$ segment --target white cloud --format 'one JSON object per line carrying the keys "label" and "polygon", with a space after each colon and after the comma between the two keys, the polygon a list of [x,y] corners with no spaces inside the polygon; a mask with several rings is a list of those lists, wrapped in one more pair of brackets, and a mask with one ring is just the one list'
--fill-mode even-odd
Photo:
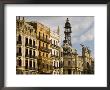
{"label": "white cloud", "polygon": [[80,42],[89,41],[94,39],[94,37],[93,28],[91,29],[84,34],[80,36]]}

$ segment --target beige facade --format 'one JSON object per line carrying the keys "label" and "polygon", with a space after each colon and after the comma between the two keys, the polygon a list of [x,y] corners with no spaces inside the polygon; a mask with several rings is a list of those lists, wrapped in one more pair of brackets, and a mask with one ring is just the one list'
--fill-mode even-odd
{"label": "beige facade", "polygon": [[17,17],[16,24],[16,42],[17,40],[16,45],[17,43],[16,49],[16,53],[17,51],[16,56],[16,70],[17,72],[15,73],[20,74],[36,74],[37,72],[37,67],[38,69],[37,64],[37,49],[36,36],[35,29],[30,25],[25,22],[24,18]]}
{"label": "beige facade", "polygon": [[[51,52],[51,61],[53,64],[52,63],[53,67],[53,74],[60,74],[60,72],[59,68],[60,66],[59,67],[60,62],[60,55],[59,57],[60,51],[60,37],[58,32],[53,32],[51,29],[50,33],[51,47],[50,46]],[[58,30],[57,29],[57,31],[58,31]]]}
{"label": "beige facade", "polygon": [[[66,36],[63,44],[63,46],[61,46],[60,38],[61,40],[60,34],[60,30],[58,26],[57,32],[53,32],[50,28],[46,26],[41,23],[37,22],[26,22],[24,18],[25,17],[17,17],[16,22],[16,73],[19,74],[59,74],[94,74],[94,60],[92,56],[91,57],[91,52],[89,48],[81,44],[82,48],[82,55],[78,55],[77,50],[73,48],[72,48],[70,41],[72,40],[70,40],[67,42],[65,42],[67,40]],[[70,44],[68,44],[69,42]],[[68,23],[67,24],[68,26]]]}
{"label": "beige facade", "polygon": [[50,29],[44,25],[38,22],[37,23],[37,37],[38,41],[37,39],[38,47],[38,63],[39,61],[38,65],[39,69],[38,67],[39,73],[49,74],[52,73],[52,68],[50,58],[50,51],[51,53],[50,44],[50,38],[49,40],[50,36]]}

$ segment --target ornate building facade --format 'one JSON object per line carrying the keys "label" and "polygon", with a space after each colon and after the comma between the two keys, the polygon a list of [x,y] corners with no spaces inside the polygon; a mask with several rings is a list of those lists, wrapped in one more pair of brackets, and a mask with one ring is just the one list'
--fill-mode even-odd
{"label": "ornate building facade", "polygon": [[16,42],[17,40],[16,47],[16,53],[17,51],[16,56],[16,73],[19,74],[36,74],[37,72],[37,67],[38,69],[37,62],[37,44],[36,40],[37,40],[35,32],[35,29],[30,25],[25,22],[24,17],[23,18],[17,17],[16,24]]}
{"label": "ornate building facade", "polygon": [[37,22],[31,22],[33,21],[27,22],[25,21],[24,17],[17,17],[16,22],[16,73],[19,74],[58,74],[94,74],[94,60],[91,54],[91,52],[89,48],[81,44],[82,50],[82,55],[78,55],[77,51],[74,47],[73,49],[71,41],[72,40],[71,35],[72,31],[71,28],[72,28],[68,18],[67,18],[64,29],[65,27],[64,36],[65,34],[62,47],[61,45],[60,38],[61,40],[60,33],[60,29],[58,26],[57,32],[53,32],[50,28],[46,26],[41,23]]}
{"label": "ornate building facade", "polygon": [[65,24],[65,28],[64,26],[65,30],[64,32],[65,36],[65,40],[63,42],[63,63],[64,61],[63,69],[63,73],[66,74],[93,74],[94,70],[94,61],[91,55],[91,52],[89,48],[84,46],[84,45],[81,44],[82,48],[82,54],[80,57],[77,53],[77,50],[73,48],[72,49],[71,38],[71,32],[72,34],[71,28],[72,28],[70,23],[69,22],[68,17]]}
{"label": "ornate building facade", "polygon": [[60,40],[59,31],[59,27],[57,31],[58,32],[55,32],[51,31],[50,33],[51,47],[51,60],[53,64],[52,67],[53,65],[53,74],[60,74],[59,66],[60,60],[60,55],[59,57],[60,51]]}

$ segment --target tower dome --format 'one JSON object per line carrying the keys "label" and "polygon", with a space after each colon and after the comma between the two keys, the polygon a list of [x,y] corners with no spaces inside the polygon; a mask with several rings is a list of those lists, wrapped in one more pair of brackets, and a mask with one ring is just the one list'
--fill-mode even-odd
{"label": "tower dome", "polygon": [[64,29],[65,28],[71,28],[71,24],[69,23],[69,19],[67,18],[65,25]]}

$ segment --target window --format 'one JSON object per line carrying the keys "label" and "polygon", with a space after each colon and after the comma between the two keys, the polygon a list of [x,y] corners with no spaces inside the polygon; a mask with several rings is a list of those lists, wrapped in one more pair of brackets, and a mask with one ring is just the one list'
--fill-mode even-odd
{"label": "window", "polygon": [[56,44],[57,46],[57,42],[56,40]]}
{"label": "window", "polygon": [[46,36],[46,42],[47,40],[47,34]]}
{"label": "window", "polygon": [[54,62],[54,68],[55,66],[55,60]]}
{"label": "window", "polygon": [[57,61],[57,67],[59,67],[59,63]]}
{"label": "window", "polygon": [[21,41],[21,35],[18,36],[18,41]]}
{"label": "window", "polygon": [[51,45],[52,43],[52,38],[51,40]]}
{"label": "window", "polygon": [[40,37],[40,31],[39,33],[39,39]]}
{"label": "window", "polygon": [[33,62],[33,66],[35,69],[35,62]]}
{"label": "window", "polygon": [[41,46],[40,39],[39,41],[39,48]]}
{"label": "window", "polygon": [[54,51],[54,56],[55,54],[55,49]]}
{"label": "window", "polygon": [[63,57],[63,52],[61,52],[61,57]]}
{"label": "window", "polygon": [[47,70],[49,67],[47,63],[47,65]]}
{"label": "window", "polygon": [[25,41],[26,44],[28,44],[28,38],[26,38]]}
{"label": "window", "polygon": [[35,46],[35,41],[33,41],[33,46]]}
{"label": "window", "polygon": [[48,48],[48,44],[46,44],[46,48]]}
{"label": "window", "polygon": [[51,56],[52,54],[52,48],[51,50]]}
{"label": "window", "polygon": [[25,55],[28,55],[28,49],[27,50],[26,48]]}
{"label": "window", "polygon": [[29,55],[32,56],[32,50],[29,50]]}
{"label": "window", "polygon": [[39,56],[41,56],[41,52],[39,52]]}
{"label": "window", "polygon": [[20,66],[21,66],[22,63],[20,58],[18,61],[17,59],[17,65]]}
{"label": "window", "polygon": [[32,67],[32,60],[29,61],[29,66]]}
{"label": "window", "polygon": [[44,62],[42,65],[43,68],[45,68]]}
{"label": "window", "polygon": [[32,41],[33,40],[29,39],[29,44],[32,45]]}
{"label": "window", "polygon": [[26,60],[25,63],[25,68],[28,69],[28,60]]}
{"label": "window", "polygon": [[55,39],[54,41],[54,46],[55,44]]}
{"label": "window", "polygon": [[56,50],[57,55],[58,57],[58,52]]}
{"label": "window", "polygon": [[43,42],[43,46],[44,48],[44,44]]}
{"label": "window", "polygon": [[19,47],[19,52],[21,55],[21,47]]}
{"label": "window", "polygon": [[43,41],[44,39],[44,32],[43,34]]}
{"label": "window", "polygon": [[43,56],[44,58],[44,54],[43,52]]}
{"label": "window", "polygon": [[48,57],[48,54],[46,54],[46,57]]}
{"label": "window", "polygon": [[35,51],[33,51],[33,56],[35,56]]}
{"label": "window", "polygon": [[70,60],[69,62],[68,60],[68,66],[72,65],[71,64]]}

